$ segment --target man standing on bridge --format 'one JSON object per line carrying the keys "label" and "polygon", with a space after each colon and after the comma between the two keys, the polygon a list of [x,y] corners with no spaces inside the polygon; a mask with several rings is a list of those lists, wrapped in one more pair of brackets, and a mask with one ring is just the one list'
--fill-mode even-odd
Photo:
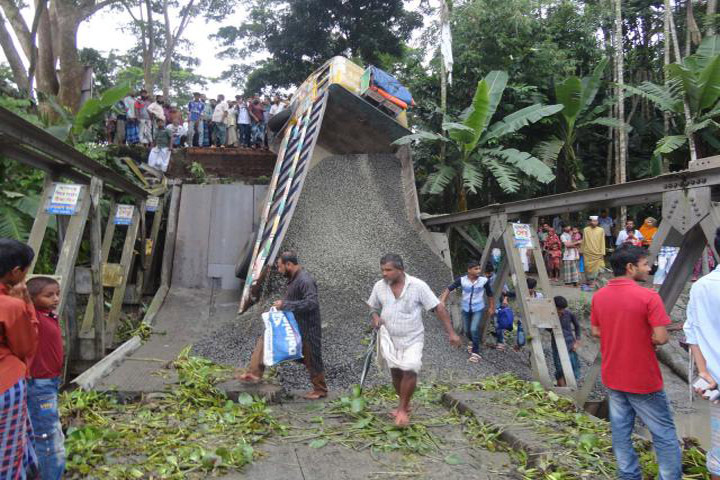
{"label": "man standing on bridge", "polygon": [[379,353],[382,361],[388,365],[395,390],[399,397],[399,407],[392,412],[397,426],[403,427],[409,425],[410,401],[416,387],[417,379],[422,363],[422,353],[424,341],[424,329],[422,319],[422,311],[434,310],[443,323],[451,344],[457,348],[462,342],[453,329],[448,312],[426,283],[405,273],[403,259],[397,254],[386,254],[381,258],[380,263],[383,279],[376,283],[367,302],[372,310],[372,326],[378,330]]}
{"label": "man standing on bridge", "polygon": [[615,277],[592,297],[591,322],[593,336],[599,337],[602,357],[602,380],[608,391],[612,445],[618,467],[618,477],[624,479],[642,479],[638,457],[633,445],[632,436],[636,417],[640,417],[651,432],[659,469],[659,478],[663,480],[680,480],[682,476],[682,465],[681,452],[671,410],[663,386],[663,380],[654,347],[667,343],[668,335],[666,327],[670,322],[661,298],[657,293],[636,283],[647,280],[650,270],[645,250],[641,247],[626,245],[615,251],[610,260]]}
{"label": "man standing on bridge", "polygon": [[581,246],[584,264],[584,269],[587,285],[582,288],[587,291],[592,290],[596,285],[596,281],[600,271],[604,267],[605,243],[605,233],[603,229],[598,226],[598,216],[589,216],[590,221],[589,224],[583,231],[583,236]]}
{"label": "man standing on bridge", "polygon": [[[326,397],[328,389],[325,380],[321,349],[321,321],[316,282],[308,272],[299,265],[297,254],[287,250],[279,256],[276,263],[279,272],[288,279],[287,289],[284,298],[273,303],[273,307],[279,310],[289,311],[293,313],[298,325],[302,339],[302,346],[303,362],[308,371],[313,388],[304,398],[313,400]],[[247,372],[237,377],[242,382],[257,382],[261,380],[266,366],[262,363],[264,351],[264,337],[260,336],[252,354],[249,367]]]}

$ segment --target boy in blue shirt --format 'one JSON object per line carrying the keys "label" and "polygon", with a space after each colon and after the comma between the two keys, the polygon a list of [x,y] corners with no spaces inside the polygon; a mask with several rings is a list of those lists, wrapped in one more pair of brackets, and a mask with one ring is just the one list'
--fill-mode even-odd
{"label": "boy in blue shirt", "polygon": [[485,325],[486,318],[485,311],[485,295],[489,300],[490,307],[488,312],[494,312],[495,308],[493,294],[490,282],[490,278],[494,270],[491,264],[486,265],[484,276],[480,264],[477,260],[472,260],[468,263],[467,274],[456,278],[454,282],[445,289],[439,299],[444,305],[449,293],[461,287],[462,299],[462,315],[465,333],[471,342],[468,348],[470,355],[468,361],[476,363],[481,359],[479,352],[480,337]]}

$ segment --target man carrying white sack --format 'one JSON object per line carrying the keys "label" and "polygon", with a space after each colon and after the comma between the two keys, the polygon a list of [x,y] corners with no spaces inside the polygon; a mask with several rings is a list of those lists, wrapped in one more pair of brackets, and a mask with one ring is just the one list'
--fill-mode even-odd
{"label": "man carrying white sack", "polygon": [[372,310],[372,326],[378,330],[378,351],[381,362],[386,363],[390,370],[395,390],[399,397],[399,407],[390,414],[395,417],[395,425],[403,427],[409,425],[410,401],[416,387],[418,374],[422,365],[422,353],[424,341],[424,329],[421,312],[435,310],[436,314],[443,323],[451,344],[456,347],[461,346],[461,339],[453,330],[448,312],[425,282],[405,273],[403,259],[397,254],[386,254],[381,258],[380,263],[383,278],[374,285],[368,304]]}

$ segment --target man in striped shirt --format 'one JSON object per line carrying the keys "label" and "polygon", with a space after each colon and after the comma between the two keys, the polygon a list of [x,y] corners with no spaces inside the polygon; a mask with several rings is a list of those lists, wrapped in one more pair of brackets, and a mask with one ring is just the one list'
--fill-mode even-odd
{"label": "man in striped shirt", "polygon": [[397,426],[405,426],[409,424],[410,401],[416,387],[417,379],[422,363],[422,353],[424,341],[424,329],[421,312],[435,310],[436,314],[443,322],[451,344],[456,347],[461,345],[460,337],[454,332],[447,310],[424,281],[406,274],[402,258],[395,254],[386,254],[380,261],[383,279],[376,283],[367,302],[372,310],[372,326],[378,330],[379,354],[390,370],[395,390],[399,397],[399,407],[392,412]]}

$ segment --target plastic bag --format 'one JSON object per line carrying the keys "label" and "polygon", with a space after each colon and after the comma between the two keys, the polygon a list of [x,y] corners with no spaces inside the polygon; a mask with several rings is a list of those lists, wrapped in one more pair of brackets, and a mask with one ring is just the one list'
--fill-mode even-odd
{"label": "plastic bag", "polygon": [[272,307],[271,310],[262,314],[262,318],[265,325],[263,365],[270,366],[288,361],[297,360],[303,358],[302,351],[302,341],[298,325],[291,311],[279,311]]}

